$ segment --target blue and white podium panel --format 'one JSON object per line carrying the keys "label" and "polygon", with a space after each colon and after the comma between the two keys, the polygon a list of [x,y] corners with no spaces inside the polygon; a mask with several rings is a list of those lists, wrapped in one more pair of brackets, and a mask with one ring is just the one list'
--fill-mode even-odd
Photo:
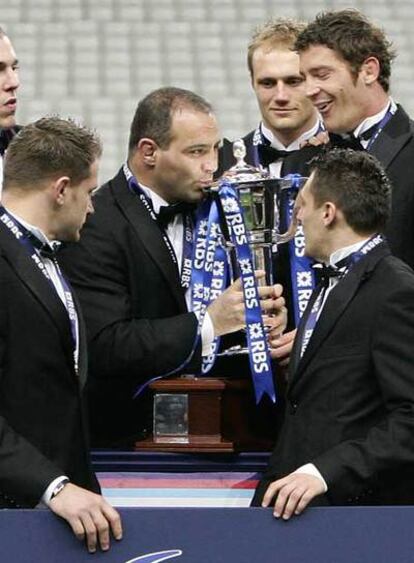
{"label": "blue and white podium panel", "polygon": [[349,508],[313,508],[287,522],[275,520],[270,509],[250,508],[165,508],[120,509],[124,528],[124,538],[121,542],[113,541],[110,552],[89,554],[84,545],[74,537],[68,525],[47,510],[0,510],[0,560],[9,563],[80,563],[87,562],[124,563],[160,563],[167,560],[177,563],[412,563],[414,559],[414,507],[353,507]]}

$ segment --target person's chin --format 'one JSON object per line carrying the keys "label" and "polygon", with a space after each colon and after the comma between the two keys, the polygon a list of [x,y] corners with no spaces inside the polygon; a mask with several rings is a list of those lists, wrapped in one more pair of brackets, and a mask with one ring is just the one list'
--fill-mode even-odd
{"label": "person's chin", "polygon": [[207,185],[206,187],[202,186],[204,187],[200,187],[197,191],[195,191],[189,196],[188,201],[190,203],[197,203],[203,200],[206,195]]}
{"label": "person's chin", "polygon": [[16,126],[16,121],[14,113],[13,115],[9,115],[5,117],[0,116],[0,128],[3,129],[10,129]]}
{"label": "person's chin", "polygon": [[72,232],[69,233],[67,232],[59,238],[60,241],[70,243],[79,242],[80,238],[80,230]]}

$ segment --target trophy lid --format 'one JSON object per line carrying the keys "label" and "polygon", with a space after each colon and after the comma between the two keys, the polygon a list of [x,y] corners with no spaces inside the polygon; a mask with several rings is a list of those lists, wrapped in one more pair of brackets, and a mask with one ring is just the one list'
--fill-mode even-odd
{"label": "trophy lid", "polygon": [[223,177],[227,179],[231,182],[240,183],[256,182],[265,179],[269,179],[269,175],[267,171],[250,165],[245,162],[246,152],[246,148],[243,139],[238,139],[233,144],[233,154],[236,160],[236,164],[224,173]]}

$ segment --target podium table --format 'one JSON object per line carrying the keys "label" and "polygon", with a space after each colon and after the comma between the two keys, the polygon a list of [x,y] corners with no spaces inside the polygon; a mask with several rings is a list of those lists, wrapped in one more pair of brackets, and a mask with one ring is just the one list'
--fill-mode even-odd
{"label": "podium table", "polygon": [[165,560],[179,563],[413,563],[413,549],[414,507],[346,507],[340,508],[313,508],[287,522],[274,520],[271,510],[258,508],[198,509],[120,509],[124,528],[124,539],[119,542],[113,541],[111,551],[103,553],[88,554],[85,547],[73,536],[67,524],[47,510],[0,510],[0,534],[1,560],[10,563],[87,563],[94,562],[117,563],[160,563]]}

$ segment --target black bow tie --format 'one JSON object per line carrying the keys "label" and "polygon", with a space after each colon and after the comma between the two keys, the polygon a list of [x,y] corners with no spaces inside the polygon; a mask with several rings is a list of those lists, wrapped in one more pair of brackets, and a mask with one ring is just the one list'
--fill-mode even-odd
{"label": "black bow tie", "polygon": [[52,247],[46,244],[43,244],[39,249],[39,254],[44,258],[46,258],[52,260],[56,258],[57,252],[59,250],[59,246],[55,247],[52,248]]}
{"label": "black bow tie", "polygon": [[174,204],[160,207],[159,211],[157,215],[157,222],[160,227],[164,229],[171,223],[178,214],[186,214],[190,213],[195,210],[195,205],[190,203],[184,202],[179,202]]}
{"label": "black bow tie", "polygon": [[361,143],[360,138],[356,137],[351,133],[352,134],[345,134],[341,136],[341,141],[340,143],[344,148],[351,149],[358,151],[364,150],[364,148]]}
{"label": "black bow tie", "polygon": [[351,257],[349,256],[339,261],[335,266],[323,264],[315,264],[315,270],[316,276],[319,281],[323,286],[328,287],[330,279],[335,278],[340,279],[346,274],[349,267],[351,263]]}
{"label": "black bow tie", "polygon": [[348,133],[342,136],[346,148],[350,148],[356,150],[365,150],[361,142],[362,141],[369,141],[374,134],[377,128],[378,124],[375,124],[363,133],[356,138],[353,133]]}
{"label": "black bow tie", "polygon": [[287,156],[291,155],[297,151],[292,151],[280,150],[275,148],[270,145],[261,142],[258,146],[258,153],[260,162],[263,167],[267,167],[274,162],[281,158],[285,158]]}
{"label": "black bow tie", "polygon": [[321,276],[321,280],[323,285],[328,286],[330,281],[330,279],[335,278],[339,278],[338,279],[344,275],[344,271],[336,268],[332,266],[322,265],[320,276]]}
{"label": "black bow tie", "polygon": [[41,257],[46,258],[53,260],[56,256],[58,251],[60,249],[60,245],[61,244],[57,243],[52,246],[48,244],[41,242],[37,237],[37,236],[32,233],[30,233],[28,238],[36,249],[37,249]]}

